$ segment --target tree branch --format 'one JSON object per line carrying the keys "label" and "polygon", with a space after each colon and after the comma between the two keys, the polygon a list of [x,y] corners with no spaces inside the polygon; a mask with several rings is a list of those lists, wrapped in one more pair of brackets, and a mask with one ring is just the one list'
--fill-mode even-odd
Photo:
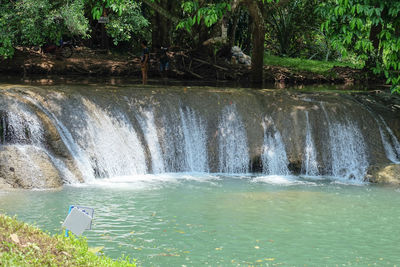
{"label": "tree branch", "polygon": [[176,24],[179,22],[179,18],[178,18],[173,15],[168,11],[159,5],[158,5],[154,2],[150,0],[142,0],[142,2],[149,6],[151,8],[162,16]]}

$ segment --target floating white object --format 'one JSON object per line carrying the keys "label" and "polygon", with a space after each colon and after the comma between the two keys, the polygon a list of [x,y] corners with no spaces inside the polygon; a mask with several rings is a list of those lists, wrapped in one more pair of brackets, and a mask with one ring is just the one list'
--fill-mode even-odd
{"label": "floating white object", "polygon": [[92,220],[92,217],[78,208],[74,207],[68,215],[64,222],[62,226],[76,235],[80,236],[90,225]]}

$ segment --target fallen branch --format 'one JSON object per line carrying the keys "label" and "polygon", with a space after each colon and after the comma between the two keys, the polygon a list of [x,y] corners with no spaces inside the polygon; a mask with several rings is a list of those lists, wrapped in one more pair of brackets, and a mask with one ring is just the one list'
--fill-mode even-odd
{"label": "fallen branch", "polygon": [[187,72],[196,77],[200,79],[205,79],[203,77],[198,74],[195,73],[189,70]]}
{"label": "fallen branch", "polygon": [[211,63],[200,59],[194,58],[193,59],[193,60],[206,64],[210,65],[214,67],[225,71],[229,71],[228,69],[217,65]]}

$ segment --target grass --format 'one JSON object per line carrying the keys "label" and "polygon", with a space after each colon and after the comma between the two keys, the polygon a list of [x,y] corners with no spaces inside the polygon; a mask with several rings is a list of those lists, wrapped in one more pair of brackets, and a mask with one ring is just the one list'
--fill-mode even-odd
{"label": "grass", "polygon": [[84,238],[77,238],[73,236],[67,238],[61,235],[50,236],[39,229],[22,222],[20,222],[13,218],[0,214],[0,266],[97,266],[136,266],[134,262],[130,261],[129,258],[120,259],[115,261],[103,255],[99,256],[92,252]]}
{"label": "grass", "polygon": [[356,64],[334,61],[328,61],[310,60],[297,58],[293,58],[281,57],[270,55],[264,55],[264,65],[277,66],[284,67],[299,71],[308,71],[313,73],[322,74],[326,74],[331,69],[336,66],[345,67],[357,68],[361,68],[363,66]]}

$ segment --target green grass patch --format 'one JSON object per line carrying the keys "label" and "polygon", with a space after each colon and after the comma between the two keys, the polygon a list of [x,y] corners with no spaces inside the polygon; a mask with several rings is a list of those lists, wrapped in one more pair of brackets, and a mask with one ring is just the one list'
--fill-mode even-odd
{"label": "green grass patch", "polygon": [[103,255],[97,255],[92,252],[84,238],[79,238],[72,236],[67,238],[62,235],[51,236],[37,228],[16,220],[17,219],[0,214],[0,265],[3,266],[97,266],[136,266],[136,264],[128,258],[121,258],[116,261]]}
{"label": "green grass patch", "polygon": [[308,59],[293,58],[281,57],[270,55],[264,55],[264,64],[266,65],[284,67],[289,68],[293,70],[303,71],[307,71],[320,74],[325,74],[331,69],[336,66],[345,67],[349,67],[358,69],[362,68],[362,64],[356,64],[344,62],[332,61],[306,60]]}

